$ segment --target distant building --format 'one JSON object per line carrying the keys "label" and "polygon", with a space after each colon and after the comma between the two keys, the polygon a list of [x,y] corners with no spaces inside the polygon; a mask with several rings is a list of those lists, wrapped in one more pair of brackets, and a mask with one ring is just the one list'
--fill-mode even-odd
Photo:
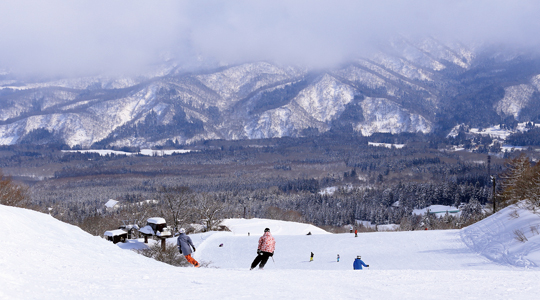
{"label": "distant building", "polygon": [[106,231],[104,234],[104,235],[107,240],[111,241],[115,244],[119,242],[126,242],[126,241],[128,234],[126,231],[119,229],[117,229],[115,230]]}
{"label": "distant building", "polygon": [[105,204],[105,206],[107,211],[113,211],[119,208],[119,201],[118,201],[111,199]]}

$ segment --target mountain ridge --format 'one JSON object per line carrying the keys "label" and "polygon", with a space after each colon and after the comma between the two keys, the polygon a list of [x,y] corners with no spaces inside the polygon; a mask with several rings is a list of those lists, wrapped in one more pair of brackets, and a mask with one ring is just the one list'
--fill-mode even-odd
{"label": "mountain ridge", "polygon": [[[104,76],[68,79],[37,83],[24,83],[4,78],[0,83],[0,145],[26,143],[41,144],[60,143],[70,147],[123,146],[151,147],[169,142],[188,144],[198,140],[223,139],[227,140],[303,136],[306,130],[323,133],[329,130],[351,129],[361,135],[370,135],[377,132],[400,133],[405,132],[444,133],[461,123],[478,127],[496,125],[509,118],[521,121],[540,121],[540,59],[519,53],[513,54],[495,52],[490,48],[468,48],[462,45],[446,44],[432,38],[414,42],[404,39],[393,41],[391,51],[380,52],[371,57],[357,59],[333,69],[317,70],[273,64],[269,62],[255,62],[223,67],[198,73],[183,72],[171,64],[153,75],[113,78]],[[157,135],[146,127],[161,126],[162,134]],[[146,118],[156,113],[152,122]]]}

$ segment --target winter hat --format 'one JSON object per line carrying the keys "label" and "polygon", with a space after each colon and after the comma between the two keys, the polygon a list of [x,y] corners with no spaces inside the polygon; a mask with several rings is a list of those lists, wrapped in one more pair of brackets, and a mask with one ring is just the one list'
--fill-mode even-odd
{"label": "winter hat", "polygon": [[179,233],[185,233],[185,229],[183,228],[182,227],[179,231]]}
{"label": "winter hat", "polygon": [[359,255],[356,257],[359,259],[361,259],[361,256]]}
{"label": "winter hat", "polygon": [[269,228],[265,228],[264,232],[270,232],[270,229]]}

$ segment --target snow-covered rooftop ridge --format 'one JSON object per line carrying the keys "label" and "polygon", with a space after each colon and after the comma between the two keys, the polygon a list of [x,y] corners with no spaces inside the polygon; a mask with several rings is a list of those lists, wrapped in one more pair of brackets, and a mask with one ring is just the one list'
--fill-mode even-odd
{"label": "snow-covered rooftop ridge", "polygon": [[166,220],[164,218],[160,217],[151,217],[153,218],[148,218],[147,221],[148,223],[157,224],[166,224]]}
{"label": "snow-covered rooftop ridge", "polygon": [[109,208],[113,208],[114,206],[118,204],[119,201],[111,199],[109,200],[105,203],[105,206]]}
{"label": "snow-covered rooftop ridge", "polygon": [[105,231],[104,235],[106,236],[113,237],[119,235],[127,234],[127,232],[123,230],[119,229],[117,229],[113,230]]}

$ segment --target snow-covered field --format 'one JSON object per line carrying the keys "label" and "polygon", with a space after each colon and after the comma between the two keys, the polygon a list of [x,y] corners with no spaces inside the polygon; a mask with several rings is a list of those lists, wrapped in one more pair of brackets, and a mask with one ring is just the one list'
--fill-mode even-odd
{"label": "snow-covered field", "polygon": [[62,150],[62,152],[71,153],[69,152],[82,153],[96,153],[101,156],[112,155],[124,155],[128,156],[140,154],[140,155],[153,156],[162,156],[167,155],[188,153],[193,150],[185,150],[181,149],[171,150],[162,150],[142,149],[137,153],[122,151],[112,150],[108,150],[104,149],[102,150]]}
{"label": "snow-covered field", "polygon": [[368,142],[368,145],[376,147],[383,147],[390,148],[395,147],[396,149],[400,149],[404,147],[406,145],[404,144],[398,144],[382,143]]}
{"label": "snow-covered field", "polygon": [[[527,126],[526,128],[527,122],[518,123],[516,130],[502,129],[500,125],[496,125],[488,127],[483,129],[475,128],[469,128],[468,133],[473,134],[488,136],[501,140],[505,140],[508,136],[516,132],[523,132],[528,131]],[[455,126],[447,136],[448,137],[455,137],[459,134],[460,127],[464,126],[463,123]],[[540,127],[540,124],[535,124],[536,127]]]}
{"label": "snow-covered field", "polygon": [[434,214],[438,217],[444,216],[448,211],[449,216],[450,215],[457,216],[461,215],[458,208],[454,206],[436,205],[431,205],[431,206],[421,209],[414,209],[412,213],[416,215],[423,215],[427,213],[428,211],[433,214]]}
{"label": "snow-covered field", "polygon": [[[487,219],[461,230],[361,233],[357,239],[351,234],[329,234],[316,227],[298,223],[259,219],[232,219],[225,222],[233,232],[214,232],[191,235],[197,249],[193,256],[198,260],[210,263],[210,268],[178,268],[149,259],[132,252],[129,248],[146,247],[140,240],[116,245],[101,238],[92,236],[78,228],[61,222],[48,215],[28,210],[0,205],[0,227],[3,233],[0,251],[0,299],[262,299],[537,299],[540,292],[540,236],[537,230],[540,218],[525,211],[518,211],[519,218],[515,218],[511,209],[506,209]],[[276,240],[274,261],[270,260],[264,270],[249,271],[249,266],[256,254],[257,241],[264,227],[270,227]],[[360,271],[352,271],[352,263],[355,255],[360,255],[371,268]],[[520,230],[529,241],[523,243],[515,240],[515,230]],[[309,262],[309,252],[314,252],[314,262]],[[341,257],[340,263],[335,260],[338,253]]]}

